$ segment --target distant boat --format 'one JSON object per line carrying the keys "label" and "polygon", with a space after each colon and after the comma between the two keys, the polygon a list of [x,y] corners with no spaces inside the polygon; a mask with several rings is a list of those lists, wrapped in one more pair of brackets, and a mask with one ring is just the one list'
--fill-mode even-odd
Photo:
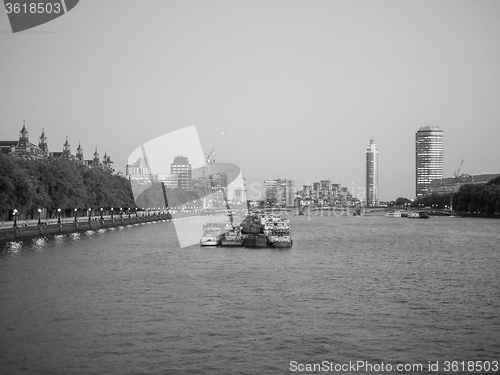
{"label": "distant boat", "polygon": [[221,244],[222,234],[220,228],[214,227],[204,228],[200,243],[201,246],[217,246]]}
{"label": "distant boat", "polygon": [[268,247],[285,248],[292,247],[293,243],[293,241],[291,238],[289,229],[287,230],[283,230],[275,229],[277,230],[272,229],[270,234],[268,234]]}
{"label": "distant boat", "polygon": [[257,215],[253,214],[255,215],[250,215],[245,218],[240,225],[241,227],[241,233],[244,234],[258,234],[263,233],[263,228],[262,221],[260,215]]}
{"label": "distant boat", "polygon": [[411,212],[408,214],[408,218],[413,218],[428,219],[429,217],[429,215],[425,212]]}
{"label": "distant boat", "polygon": [[239,227],[234,226],[224,231],[226,232],[222,235],[221,242],[221,246],[243,246],[244,241]]}
{"label": "distant boat", "polygon": [[391,209],[387,212],[386,216],[392,218],[401,218],[402,216],[401,211],[399,210],[395,210]]}
{"label": "distant boat", "polygon": [[291,247],[293,242],[290,236],[290,224],[289,219],[273,215],[268,215],[264,223],[264,234],[266,234],[268,238],[268,247]]}
{"label": "distant boat", "polygon": [[247,234],[245,237],[244,242],[244,246],[247,247],[268,247],[268,238],[265,234],[261,233],[263,234]]}

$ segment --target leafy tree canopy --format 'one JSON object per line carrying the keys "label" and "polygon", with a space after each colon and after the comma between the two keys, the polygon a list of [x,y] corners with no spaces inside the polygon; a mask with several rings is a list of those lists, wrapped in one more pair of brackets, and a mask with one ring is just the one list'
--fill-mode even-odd
{"label": "leafy tree canopy", "polygon": [[9,155],[0,155],[0,169],[2,173],[0,177],[0,206],[4,209],[10,210],[15,209],[34,210],[41,208],[52,210],[59,208],[64,210],[78,208],[119,207],[135,207],[133,196],[129,181],[121,176],[115,175],[98,168],[89,168],[75,163],[70,160],[62,158],[50,158],[39,160],[27,160],[13,157]]}

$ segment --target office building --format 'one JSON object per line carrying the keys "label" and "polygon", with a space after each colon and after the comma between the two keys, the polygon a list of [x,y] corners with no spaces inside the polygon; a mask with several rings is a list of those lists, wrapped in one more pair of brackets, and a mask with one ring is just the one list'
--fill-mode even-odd
{"label": "office building", "polygon": [[293,180],[281,179],[274,180],[264,180],[264,193],[265,199],[268,204],[272,206],[277,206],[281,207],[288,206],[293,206],[295,203],[295,183]]}
{"label": "office building", "polygon": [[190,190],[192,185],[192,168],[187,157],[181,156],[176,156],[171,166],[171,174],[177,176],[178,180],[178,188],[184,190]]}
{"label": "office building", "polygon": [[377,147],[373,139],[370,139],[370,143],[367,145],[366,154],[366,207],[374,207],[378,206],[379,202],[378,185],[378,173],[379,175],[378,166],[378,152]]}
{"label": "office building", "polygon": [[430,193],[430,184],[432,180],[443,178],[443,131],[436,127],[425,126],[420,128],[416,133],[416,197],[418,198],[426,195]]}

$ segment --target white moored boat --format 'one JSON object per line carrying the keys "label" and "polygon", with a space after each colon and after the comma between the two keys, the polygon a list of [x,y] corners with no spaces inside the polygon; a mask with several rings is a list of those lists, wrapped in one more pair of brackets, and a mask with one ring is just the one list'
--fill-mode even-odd
{"label": "white moored boat", "polygon": [[396,218],[401,218],[402,216],[401,211],[399,210],[388,210],[388,211],[386,215],[387,217]]}
{"label": "white moored boat", "polygon": [[290,236],[290,232],[289,229],[284,230],[274,229],[276,230],[271,230],[271,232],[268,236],[269,242],[269,247],[291,247],[293,243],[293,242]]}
{"label": "white moored boat", "polygon": [[205,246],[216,246],[220,245],[222,237],[222,233],[220,228],[212,227],[208,228],[204,228],[203,233],[200,241],[200,245]]}

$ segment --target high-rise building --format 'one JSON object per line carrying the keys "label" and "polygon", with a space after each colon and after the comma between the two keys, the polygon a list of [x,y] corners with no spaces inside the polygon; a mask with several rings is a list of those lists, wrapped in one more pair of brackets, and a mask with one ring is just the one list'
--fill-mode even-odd
{"label": "high-rise building", "polygon": [[430,193],[430,184],[433,179],[443,179],[443,131],[436,127],[425,126],[420,128],[416,133],[416,197],[418,198],[426,195]]}
{"label": "high-rise building", "polygon": [[377,147],[373,139],[370,139],[370,143],[367,145],[366,154],[366,203],[367,207],[373,207],[378,206],[379,202],[378,185],[378,173],[379,175],[378,166],[378,152]]}
{"label": "high-rise building", "polygon": [[247,201],[246,194],[246,190],[241,188],[238,188],[234,190],[234,202],[237,203],[246,203]]}
{"label": "high-rise building", "polygon": [[178,179],[178,188],[184,190],[190,190],[192,183],[192,168],[187,157],[181,156],[176,156],[171,166],[171,174],[177,175]]}
{"label": "high-rise building", "polygon": [[275,206],[293,206],[295,199],[295,183],[293,180],[281,179],[274,180],[264,180],[264,195],[267,203]]}
{"label": "high-rise building", "polygon": [[265,180],[264,183],[264,196],[267,203],[273,206],[277,204],[277,200],[278,184],[277,180]]}

